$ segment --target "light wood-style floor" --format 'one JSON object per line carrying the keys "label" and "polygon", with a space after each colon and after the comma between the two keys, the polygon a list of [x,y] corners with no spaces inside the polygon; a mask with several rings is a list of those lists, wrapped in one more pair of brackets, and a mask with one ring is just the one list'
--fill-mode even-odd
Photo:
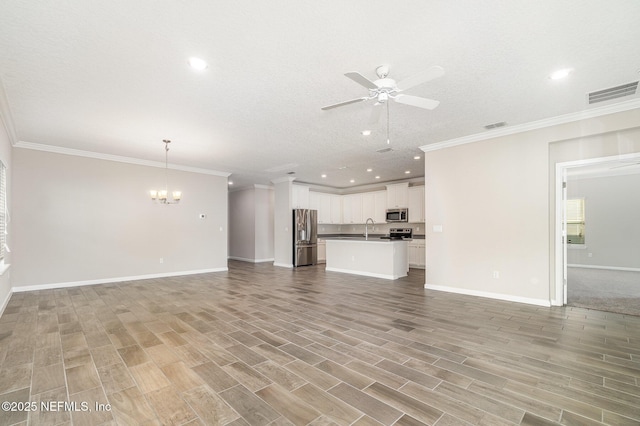
{"label": "light wood-style floor", "polygon": [[[496,425],[519,424],[621,425],[640,424],[640,318],[576,308],[546,308],[424,290],[424,271],[411,270],[411,276],[394,282],[323,271],[323,266],[290,270],[265,264],[231,263],[228,272],[14,294],[0,320],[0,401],[34,402],[39,406],[33,411],[0,411],[0,424],[39,424],[288,425],[392,425]],[[76,401],[76,411],[46,411],[38,404],[60,401]],[[95,410],[95,404],[110,404],[111,410]]]}

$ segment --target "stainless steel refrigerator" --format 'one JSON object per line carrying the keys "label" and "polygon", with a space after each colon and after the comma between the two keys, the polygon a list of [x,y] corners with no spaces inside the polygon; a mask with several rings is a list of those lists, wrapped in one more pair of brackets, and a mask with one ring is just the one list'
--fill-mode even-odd
{"label": "stainless steel refrigerator", "polygon": [[293,264],[295,267],[309,265],[313,265],[317,264],[317,210],[303,209],[293,209]]}

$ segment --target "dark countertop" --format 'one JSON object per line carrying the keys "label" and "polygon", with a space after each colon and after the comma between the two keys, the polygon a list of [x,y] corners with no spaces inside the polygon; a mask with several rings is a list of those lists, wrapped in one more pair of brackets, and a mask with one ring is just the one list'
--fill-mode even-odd
{"label": "dark countertop", "polygon": [[[341,233],[343,234],[320,234],[316,237],[319,239],[340,238],[357,238],[361,237],[364,238],[364,234],[347,234]],[[368,238],[378,238],[389,235],[388,234],[370,233]],[[413,235],[412,239],[425,239],[425,235]]]}

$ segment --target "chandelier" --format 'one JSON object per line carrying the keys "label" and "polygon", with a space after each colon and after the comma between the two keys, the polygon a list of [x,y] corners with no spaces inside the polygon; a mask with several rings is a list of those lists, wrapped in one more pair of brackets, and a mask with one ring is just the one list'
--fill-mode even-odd
{"label": "chandelier", "polygon": [[180,201],[181,197],[181,191],[171,191],[172,201],[168,199],[168,158],[169,144],[172,141],[164,139],[163,142],[165,145],[165,186],[163,190],[156,190],[154,189],[149,192],[152,200],[159,202],[163,204],[176,204]]}

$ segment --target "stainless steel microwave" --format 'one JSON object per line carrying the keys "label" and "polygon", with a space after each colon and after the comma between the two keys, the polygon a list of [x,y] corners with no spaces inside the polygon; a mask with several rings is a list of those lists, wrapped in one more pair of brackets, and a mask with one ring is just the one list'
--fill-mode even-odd
{"label": "stainless steel microwave", "polygon": [[408,222],[408,208],[398,208],[396,209],[387,209],[386,214],[386,222],[389,223],[404,222]]}

